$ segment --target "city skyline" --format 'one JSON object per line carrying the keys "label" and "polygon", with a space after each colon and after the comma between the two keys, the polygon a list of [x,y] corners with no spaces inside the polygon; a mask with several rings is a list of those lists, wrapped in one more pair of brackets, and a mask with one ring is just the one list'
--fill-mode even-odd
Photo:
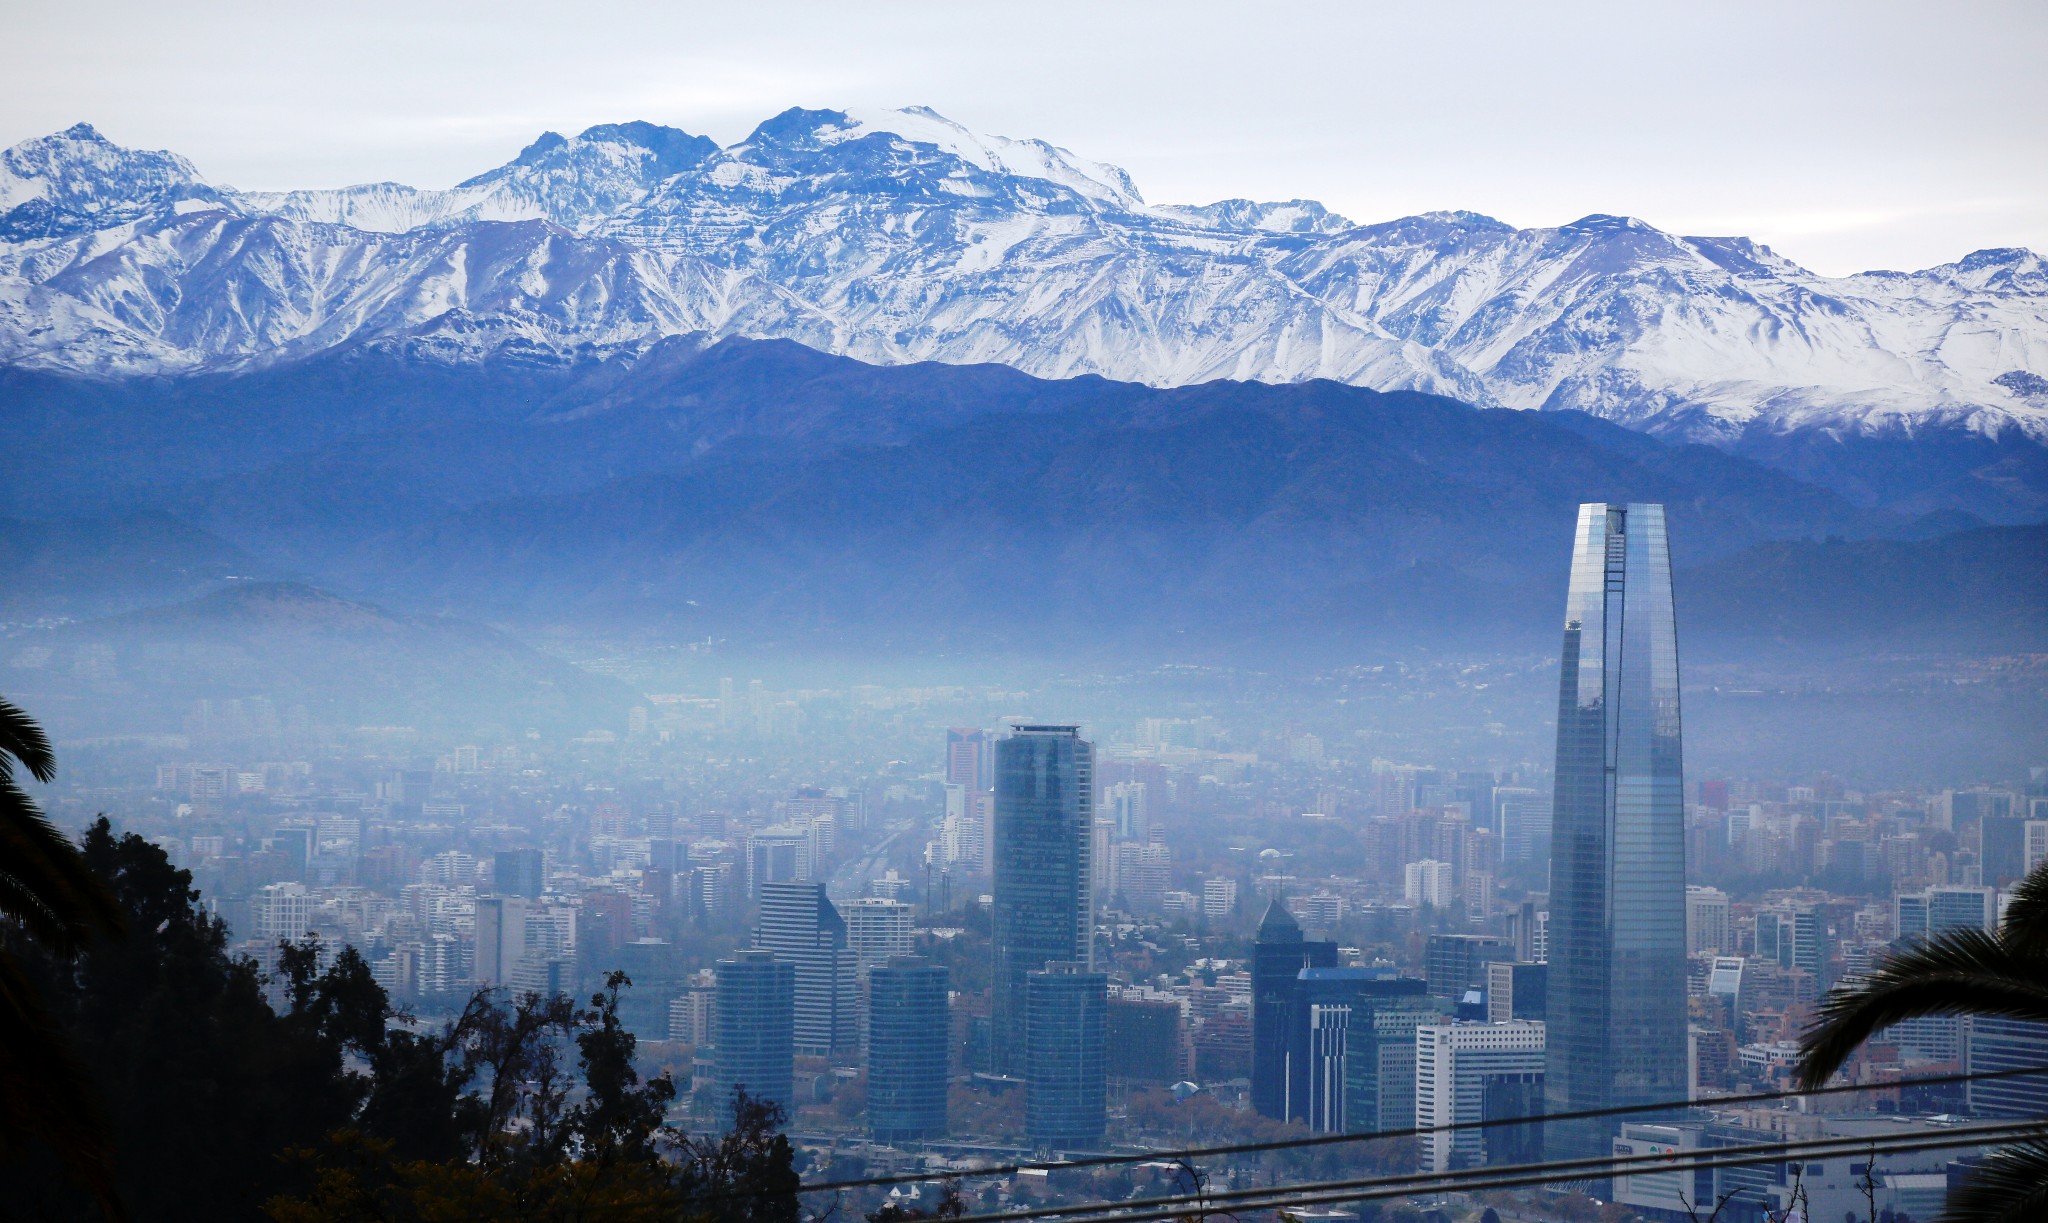
{"label": "city skyline", "polygon": [[[230,764],[283,722],[210,707],[197,740],[215,761],[162,764],[130,815],[194,868],[248,957],[273,972],[286,962],[277,942],[308,932],[321,961],[348,947],[390,998],[431,1017],[481,986],[503,999],[585,991],[623,972],[615,1013],[645,1066],[687,1084],[671,1123],[717,1132],[740,1088],[778,1109],[798,1150],[853,1141],[884,1161],[990,1140],[1049,1155],[1203,1139],[1246,1138],[1261,1124],[1322,1136],[1496,1122],[1629,1100],[1666,1106],[1636,1119],[1437,1134],[1383,1168],[1455,1171],[1611,1148],[1640,1151],[1770,1140],[1769,1120],[1715,1107],[1715,1097],[1781,1085],[1797,1064],[1791,1040],[1827,990],[1852,987],[1887,956],[1948,931],[1993,931],[2020,875],[2048,859],[2048,779],[1929,792],[1868,792],[1826,775],[1776,782],[1683,774],[1668,532],[1656,505],[1588,503],[1578,516],[1563,655],[1544,668],[1561,704],[1555,764],[1501,768],[1346,755],[1346,737],[1282,719],[1251,732],[1215,715],[1110,717],[1094,728],[1011,715],[1018,693],[871,689],[846,711],[719,676],[692,702],[637,707],[623,736],[576,742],[577,780],[545,739],[463,745],[375,770],[359,790],[338,782],[335,760]],[[2026,1026],[1931,1016],[1901,1025],[1861,1060],[1858,1073],[1925,1075],[1950,1065],[2017,1068],[2044,1046]],[[854,773],[766,764],[857,707],[879,740]],[[1968,1084],[1883,1115],[2021,1114],[2040,1105],[2030,1084]],[[1765,1203],[1850,1201],[1854,1180],[1830,1163],[1804,1186],[1768,1178],[1739,1186]],[[1613,1200],[1651,1207],[1672,1197],[1663,1178],[1615,1177]],[[1575,1061],[1571,1013],[1592,983],[1601,1024]],[[1627,1026],[1665,1033],[1647,1058],[1606,1038]],[[1574,947],[1588,891],[1617,914]],[[1819,1122],[1831,1135],[1894,1122],[1860,1111]],[[1648,854],[1616,852],[1608,827],[1649,831]],[[1955,1147],[1911,1165],[1933,1176]],[[1888,1188],[1897,1209],[1926,1203]]]}
{"label": "city skyline", "polygon": [[752,5],[219,7],[21,0],[0,18],[0,563],[0,1172],[8,1216],[151,1223],[603,1217],[607,1223],[1231,1218],[1256,1223],[1953,1223],[2048,1177],[2048,414],[2048,8],[2037,3],[1349,4]]}

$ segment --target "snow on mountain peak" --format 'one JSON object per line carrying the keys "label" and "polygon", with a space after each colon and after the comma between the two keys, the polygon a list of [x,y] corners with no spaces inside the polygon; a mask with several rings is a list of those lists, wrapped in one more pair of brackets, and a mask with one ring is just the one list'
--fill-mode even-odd
{"label": "snow on mountain peak", "polygon": [[542,133],[509,162],[444,191],[381,182],[331,191],[240,193],[208,186],[182,157],[120,148],[84,124],[0,152],[0,364],[118,373],[260,365],[348,343],[405,343],[464,360],[507,338],[567,356],[581,345],[633,346],[685,331],[788,338],[871,361],[1001,362],[1050,378],[1090,373],[1153,383],[1330,378],[1383,389],[1426,389],[1486,406],[1584,410],[1644,428],[1721,440],[1751,428],[1907,429],[1925,421],[2048,439],[2048,270],[2031,250],[1989,249],[1927,271],[1819,277],[1745,237],[1677,237],[1636,218],[1596,213],[1555,228],[1520,229],[1475,212],[1438,211],[1361,227],[1308,200],[1149,207],[1124,172],[1043,142],[979,134],[927,108],[783,111],[733,147],[649,122]]}
{"label": "snow on mountain peak", "polygon": [[677,173],[696,167],[720,151],[715,141],[679,129],[641,121],[594,125],[572,139],[548,130],[521,151],[511,163],[464,181],[459,187],[472,187],[518,175],[522,171],[573,173],[587,168],[590,161],[608,161],[628,168],[645,189]]}
{"label": "snow on mountain peak", "polygon": [[1353,227],[1352,222],[1328,209],[1318,201],[1300,199],[1276,202],[1264,202],[1235,198],[1199,206],[1153,206],[1152,211],[1159,215],[1185,219],[1193,223],[1221,229],[1279,234],[1294,233],[1332,233]]}
{"label": "snow on mountain peak", "polygon": [[0,153],[0,241],[63,237],[126,224],[190,197],[218,198],[187,159],[167,151],[127,149],[111,142],[89,123],[79,123],[60,132],[22,142]]}
{"label": "snow on mountain peak", "polygon": [[933,146],[984,171],[1057,183],[1099,203],[1122,209],[1143,208],[1143,198],[1127,173],[1119,167],[1083,159],[1065,149],[1040,140],[1010,138],[977,133],[923,105],[896,109],[854,107],[826,114],[840,121],[817,130],[820,144],[835,144],[879,132],[894,135],[908,142]]}
{"label": "snow on mountain peak", "polygon": [[395,183],[364,184],[332,190],[242,194],[236,198],[245,206],[302,220],[346,225],[372,232],[395,233],[483,221],[546,220],[583,233],[644,196],[658,183],[718,155],[716,142],[673,128],[639,121],[592,126],[573,138],[545,131],[509,162],[444,190],[422,190]]}

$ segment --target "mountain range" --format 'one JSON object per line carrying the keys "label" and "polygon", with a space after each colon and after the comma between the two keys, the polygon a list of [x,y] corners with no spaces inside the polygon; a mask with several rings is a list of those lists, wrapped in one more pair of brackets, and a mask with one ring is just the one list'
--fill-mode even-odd
{"label": "mountain range", "polygon": [[928,110],[787,110],[731,146],[651,123],[602,124],[570,138],[546,132],[505,165],[443,190],[384,183],[329,190],[245,192],[212,182],[177,154],[122,148],[83,124],[0,153],[0,368],[98,380],[246,375],[324,359],[382,358],[463,371],[495,364],[567,371],[606,364],[616,384],[680,339],[779,338],[876,364],[998,363],[1054,380],[1089,374],[1161,388],[1226,379],[1286,383],[1323,379],[1381,390],[1419,390],[1482,407],[1581,411],[1667,438],[1706,442],[1829,486],[1857,503],[1913,513],[1958,508],[1995,521],[2031,521],[2048,508],[2048,268],[2026,249],[1981,250],[1934,269],[1822,277],[1745,238],[1672,235],[1632,218],[1594,215],[1556,228],[1522,229],[1466,211],[1358,225],[1311,201],[1151,205],[1125,172],[1042,142],[979,135]]}
{"label": "mountain range", "polygon": [[[782,341],[675,337],[633,360],[535,366],[499,356],[457,370],[387,352],[326,357],[252,371],[109,382],[21,371],[0,375],[0,512],[0,558],[12,566],[1,615],[90,617],[167,603],[251,577],[303,579],[396,608],[515,626],[873,652],[1270,650],[1339,657],[1363,647],[1552,648],[1575,504],[1593,498],[1666,502],[1694,639],[1749,646],[1913,639],[1914,648],[2029,648],[2048,639],[2040,527],[1994,527],[1957,510],[1918,516],[1860,506],[1832,490],[1704,444],[1656,438],[1584,413],[1485,409],[1417,391],[1378,392],[1324,380],[1282,385],[1224,381],[1168,389],[1099,378],[1039,379],[999,365],[872,365]],[[1872,577],[1842,560],[1869,556]]]}

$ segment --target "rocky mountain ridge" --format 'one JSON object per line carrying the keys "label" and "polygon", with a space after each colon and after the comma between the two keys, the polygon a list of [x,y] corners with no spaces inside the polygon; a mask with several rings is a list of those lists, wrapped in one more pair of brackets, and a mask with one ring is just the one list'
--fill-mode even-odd
{"label": "rocky mountain ridge", "polygon": [[1153,206],[1124,172],[1041,142],[978,135],[925,109],[883,112],[788,110],[731,147],[654,123],[599,125],[570,138],[546,133],[506,165],[442,191],[382,183],[330,191],[242,192],[209,182],[182,157],[120,148],[84,124],[0,153],[0,365],[108,377],[248,369],[366,348],[456,364],[507,355],[540,363],[633,356],[674,335],[778,337],[872,362],[999,362],[1046,378],[1094,374],[1157,385],[1326,378],[1382,390],[1419,389],[1483,406],[1582,410],[1645,430],[1734,448],[1783,435],[2048,439],[2048,268],[2029,250],[1986,250],[1929,270],[1821,277],[1744,238],[1672,236],[1636,219],[1596,215],[1558,228],[1520,229],[1474,213],[1444,212],[1358,226],[1309,201]]}

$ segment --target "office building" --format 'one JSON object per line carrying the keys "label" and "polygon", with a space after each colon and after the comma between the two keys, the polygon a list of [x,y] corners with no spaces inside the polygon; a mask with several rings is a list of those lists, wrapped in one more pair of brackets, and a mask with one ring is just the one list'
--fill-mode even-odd
{"label": "office building", "polygon": [[1286,1112],[1288,1119],[1301,1121],[1317,1132],[1334,1133],[1355,1129],[1352,1056],[1367,1056],[1367,1042],[1352,1040],[1354,1027],[1364,1029],[1379,1006],[1424,996],[1425,983],[1416,978],[1401,978],[1387,968],[1305,968],[1298,974],[1290,1007]]}
{"label": "office building", "polygon": [[1488,1023],[1500,1023],[1515,1019],[1542,1020],[1547,1012],[1548,964],[1490,960],[1484,966],[1486,977],[1485,995]]}
{"label": "office building", "polygon": [[1120,894],[1129,910],[1135,913],[1150,913],[1160,911],[1170,878],[1171,852],[1167,845],[1159,843],[1142,843],[1126,841],[1118,845],[1119,862],[1115,872]]}
{"label": "office building", "polygon": [[[1488,1094],[1504,1087],[1521,1087],[1532,1101],[1545,1073],[1545,1024],[1533,1021],[1512,1021],[1504,1024],[1458,1023],[1422,1026],[1416,1032],[1415,1126],[1420,1128],[1485,1121]],[[1485,1136],[1492,1131],[1478,1130],[1426,1134],[1421,1138],[1424,1170],[1440,1172],[1456,1167],[1484,1166],[1490,1159]]]}
{"label": "office building", "polygon": [[[1981,1155],[1968,1136],[1954,1136],[1956,1117],[1913,1117],[1884,1113],[1785,1114],[1776,1110],[1757,1110],[1712,1120],[1658,1124],[1619,1122],[1612,1146],[1614,1155],[1654,1157],[1613,1178],[1611,1201],[1643,1218],[1684,1220],[1709,1214],[1699,1203],[1717,1204],[1722,1221],[1801,1218],[1814,1221],[1904,1218],[1928,1221],[1943,1216],[1953,1162]],[[1718,1148],[1831,1139],[1842,1143],[1832,1152],[1813,1152],[1807,1159],[1766,1164],[1730,1163],[1717,1167],[1686,1167],[1682,1161]],[[1919,1149],[1893,1150],[1872,1163],[1862,1144],[1887,1136],[1914,1140]]]}
{"label": "office building", "polygon": [[494,858],[493,886],[499,895],[537,899],[543,894],[545,882],[544,852],[536,847],[498,851]]}
{"label": "office building", "polygon": [[847,947],[854,952],[859,967],[870,968],[895,957],[910,955],[914,948],[913,906],[903,901],[876,897],[865,897],[848,901],[838,907],[845,924]]}
{"label": "office building", "polygon": [[2016,882],[2024,874],[2026,827],[2026,818],[2016,815],[1987,816],[1981,821],[1979,837],[1982,883],[1995,887],[2006,887]]}
{"label": "office building", "polygon": [[698,1048],[713,1048],[716,1040],[715,1015],[715,982],[693,979],[682,994],[671,1000],[669,1008],[669,1040]]}
{"label": "office building", "polygon": [[526,926],[527,900],[517,897],[490,896],[477,899],[475,909],[475,978],[478,984],[487,987],[503,987],[511,984],[515,969],[526,949]]}
{"label": "office building", "polygon": [[1426,859],[1404,864],[1404,898],[1408,903],[1442,908],[1449,906],[1457,895],[1454,883],[1454,866],[1448,862]]}
{"label": "office building", "polygon": [[[1685,841],[1677,645],[1665,516],[1661,504],[1585,504],[1578,518],[1562,648],[1548,927],[1548,1026],[1545,1068],[1546,1111],[1552,1114],[1685,1098],[1686,1085]],[[1611,1128],[1582,1122],[1552,1124],[1545,1138],[1549,1157],[1598,1156],[1611,1146]]]}
{"label": "office building", "polygon": [[1501,839],[1502,861],[1509,864],[1546,861],[1550,853],[1552,796],[1524,787],[1498,787],[1493,791],[1496,825]]}
{"label": "office building", "polygon": [[993,788],[993,741],[986,731],[978,728],[955,728],[947,730],[945,783],[973,790],[985,791]]}
{"label": "office building", "polygon": [[794,966],[795,1012],[794,1041],[799,1054],[826,1055],[855,1048],[857,1040],[856,954],[848,945],[846,925],[819,882],[777,881],[762,885],[760,920],[754,947],[769,951]]}
{"label": "office building", "polygon": [[1293,998],[1300,973],[1307,968],[1336,968],[1338,951],[1335,943],[1305,941],[1303,932],[1280,898],[1271,899],[1259,926],[1253,948],[1251,1030],[1251,1103],[1258,1115],[1278,1120],[1289,1120],[1288,1050],[1291,1038]]}
{"label": "office building", "polygon": [[1182,1005],[1178,1000],[1131,997],[1109,997],[1107,1015],[1106,1073],[1111,1081],[1160,1085],[1170,1084],[1184,1077],[1182,1062]]}
{"label": "office building", "polygon": [[1800,969],[1810,974],[1823,990],[1830,984],[1833,947],[1826,912],[1817,904],[1795,903],[1757,913],[1755,938],[1757,953],[1762,958],[1773,959],[1782,967]]}
{"label": "office building", "polygon": [[747,878],[750,898],[758,899],[766,883],[810,881],[814,875],[814,839],[810,828],[779,824],[753,834],[747,841]]}
{"label": "office building", "polygon": [[1092,826],[1090,852],[1092,893],[1097,905],[1104,909],[1116,907],[1121,893],[1121,847],[1117,841],[1113,821],[1098,815]]}
{"label": "office building", "polygon": [[1912,893],[1901,893],[1895,897],[1895,934],[1899,942],[1918,941],[1952,929],[1995,930],[1998,918],[1997,894],[1994,888],[1980,886],[1939,886]]}
{"label": "office building", "polygon": [[[629,941],[612,950],[604,960],[597,962],[600,970],[614,968],[624,972],[632,983],[620,994],[619,1015],[622,1025],[642,1040],[664,1040],[668,1031],[670,1003],[688,989],[688,975],[677,947],[668,941],[654,938],[642,938]],[[601,974],[594,981],[602,983]]]}
{"label": "office building", "polygon": [[950,1030],[948,1006],[948,970],[917,956],[897,956],[870,970],[868,977],[869,1016],[867,1110],[869,1133],[876,1142],[901,1143],[940,1138],[946,1136]]}
{"label": "office building", "polygon": [[[1965,1070],[1969,1073],[1985,1073],[2048,1066],[2048,1025],[2012,1018],[1972,1015],[1963,1019]],[[2048,1117],[2048,1074],[1989,1080],[1972,1080],[1968,1085],[1968,1111],[1973,1117],[1992,1118],[2020,1117],[2035,1118]]]}
{"label": "office building", "polygon": [[1211,922],[1220,922],[1228,920],[1236,910],[1238,891],[1238,881],[1221,877],[1204,880],[1202,898],[1203,917]]}
{"label": "office building", "polygon": [[1104,791],[1103,813],[1114,825],[1117,837],[1122,840],[1143,840],[1149,835],[1150,821],[1146,782],[1124,781],[1108,786]]}
{"label": "office building", "polygon": [[947,867],[976,874],[987,870],[987,842],[993,810],[993,793],[948,782],[945,788],[946,812],[941,829],[941,849]]}
{"label": "office building", "polygon": [[1092,1148],[1102,1141],[1106,1122],[1107,977],[1078,962],[1054,962],[1027,974],[1025,1039],[1026,1135],[1036,1149],[1059,1152]]}
{"label": "office building", "polygon": [[1688,955],[1725,954],[1735,949],[1729,899],[1726,893],[1712,887],[1689,885],[1686,889],[1686,950]]}
{"label": "office building", "polygon": [[1425,976],[1430,994],[1455,1000],[1471,989],[1485,987],[1487,983],[1487,965],[1496,961],[1513,962],[1518,958],[1511,940],[1489,935],[1431,934],[1425,944]]}
{"label": "office building", "polygon": [[311,918],[311,901],[309,892],[302,884],[284,882],[267,885],[257,890],[251,900],[251,912],[255,938],[270,945],[285,940],[297,942],[307,935]]}
{"label": "office building", "polygon": [[766,950],[744,950],[717,962],[714,972],[714,1024],[716,1033],[712,1092],[704,1119],[721,1128],[730,1125],[733,1094],[742,1087],[753,1098],[774,1102],[790,1112],[794,1107],[793,1074],[795,1008],[795,967]]}
{"label": "office building", "polygon": [[1093,748],[1073,726],[1021,725],[995,745],[995,824],[992,901],[993,985],[991,1027],[992,1061],[1000,1073],[1019,1074],[1024,1060],[1027,975],[1057,961],[1092,966],[1093,905],[1090,854],[1093,824]]}
{"label": "office building", "polygon": [[[2033,872],[2043,861],[2048,861],[2048,819],[2040,818],[2038,814],[2025,822],[2023,833],[2023,848],[2022,877]],[[2035,812],[2048,814],[2048,799],[2036,798],[2030,800]]]}
{"label": "office building", "polygon": [[947,733],[945,768],[946,817],[942,826],[942,849],[947,867],[975,874],[990,870],[989,854],[993,820],[993,739],[979,728],[950,728]]}
{"label": "office building", "polygon": [[1352,1132],[1376,1132],[1409,1128],[1415,1123],[1416,1031],[1421,1027],[1450,1021],[1448,1001],[1419,992],[1409,995],[1374,999],[1362,1015],[1355,1010],[1347,1029],[1345,1119]]}

